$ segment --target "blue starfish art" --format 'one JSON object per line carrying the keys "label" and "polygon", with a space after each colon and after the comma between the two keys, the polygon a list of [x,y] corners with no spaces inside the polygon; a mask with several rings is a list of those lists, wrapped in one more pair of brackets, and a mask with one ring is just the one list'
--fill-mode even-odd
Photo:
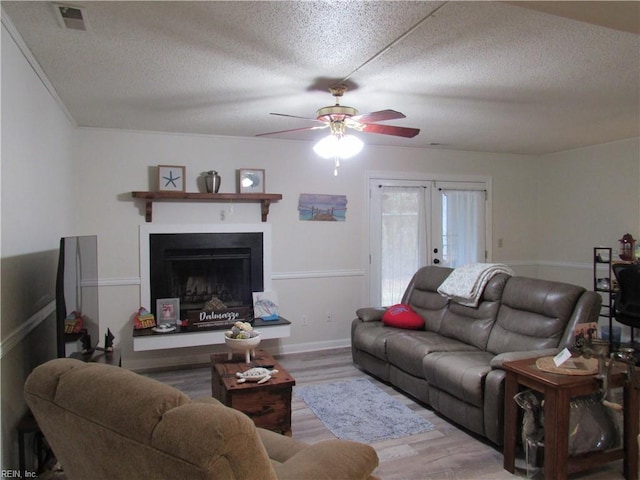
{"label": "blue starfish art", "polygon": [[170,169],[169,174],[169,176],[163,176],[163,179],[166,180],[165,187],[168,187],[170,183],[172,186],[176,188],[178,187],[176,183],[174,183],[182,177],[179,177],[181,176],[173,177],[173,173]]}

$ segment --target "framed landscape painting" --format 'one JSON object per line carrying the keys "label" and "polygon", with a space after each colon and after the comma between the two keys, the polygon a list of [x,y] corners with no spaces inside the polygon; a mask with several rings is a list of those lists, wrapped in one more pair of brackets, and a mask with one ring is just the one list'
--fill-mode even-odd
{"label": "framed landscape painting", "polygon": [[336,221],[340,222],[346,220],[347,200],[346,195],[314,194],[300,194],[298,207],[299,213],[299,220],[306,221]]}

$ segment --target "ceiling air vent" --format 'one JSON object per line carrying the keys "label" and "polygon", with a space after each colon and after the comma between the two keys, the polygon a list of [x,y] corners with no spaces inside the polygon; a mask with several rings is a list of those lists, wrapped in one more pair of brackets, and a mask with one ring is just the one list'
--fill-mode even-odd
{"label": "ceiling air vent", "polygon": [[53,4],[54,10],[59,23],[64,28],[79,30],[88,30],[88,25],[86,11],[84,8],[72,5],[57,4]]}

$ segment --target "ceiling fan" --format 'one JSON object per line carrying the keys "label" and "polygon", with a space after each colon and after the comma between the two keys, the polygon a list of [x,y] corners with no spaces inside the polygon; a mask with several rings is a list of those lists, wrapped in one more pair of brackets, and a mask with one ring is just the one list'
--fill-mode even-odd
{"label": "ceiling fan", "polygon": [[340,99],[348,88],[345,84],[338,83],[330,86],[329,90],[336,101],[335,105],[327,106],[317,110],[316,119],[278,113],[270,113],[274,115],[310,120],[321,123],[323,125],[312,126],[279,131],[259,134],[256,136],[263,136],[283,133],[330,128],[331,134],[337,136],[343,136],[347,128],[367,133],[383,134],[408,138],[414,137],[419,133],[419,129],[386,125],[380,125],[375,122],[404,118],[405,115],[394,110],[384,110],[363,114],[359,114],[356,108],[340,105]]}
{"label": "ceiling fan", "polygon": [[392,110],[385,110],[362,114],[352,107],[340,105],[340,99],[348,88],[342,83],[330,85],[329,90],[334,97],[336,104],[318,109],[316,119],[277,113],[270,113],[274,115],[303,119],[322,123],[319,125],[259,134],[256,136],[261,136],[300,131],[330,128],[330,134],[318,142],[313,148],[316,154],[323,158],[333,158],[335,163],[334,174],[336,176],[340,165],[340,159],[350,158],[360,152],[364,146],[363,142],[354,135],[346,134],[346,129],[353,129],[357,131],[397,136],[408,138],[414,137],[419,133],[420,129],[377,124],[376,122],[401,118],[405,118],[405,114]]}

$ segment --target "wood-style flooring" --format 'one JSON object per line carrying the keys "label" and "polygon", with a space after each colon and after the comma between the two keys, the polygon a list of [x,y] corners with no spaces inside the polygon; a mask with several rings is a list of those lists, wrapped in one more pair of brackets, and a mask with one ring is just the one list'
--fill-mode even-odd
{"label": "wood-style flooring", "polygon": [[[503,459],[501,451],[488,442],[469,433],[454,425],[422,404],[368,375],[353,365],[349,348],[343,348],[314,352],[276,356],[281,365],[291,373],[298,386],[324,383],[361,377],[367,378],[378,387],[435,425],[435,429],[426,433],[398,439],[373,443],[381,462],[374,474],[383,480],[399,480],[454,479],[465,480],[469,479],[492,480],[527,478],[527,471],[518,469],[513,476],[502,468]],[[179,389],[193,398],[211,395],[211,369],[209,365],[191,368],[144,373],[149,376]],[[292,402],[292,422],[293,438],[309,443],[335,438],[332,434],[295,393],[295,386]],[[621,460],[569,477],[573,480],[612,480],[623,479]],[[542,474],[537,474],[534,479],[542,479]]]}

